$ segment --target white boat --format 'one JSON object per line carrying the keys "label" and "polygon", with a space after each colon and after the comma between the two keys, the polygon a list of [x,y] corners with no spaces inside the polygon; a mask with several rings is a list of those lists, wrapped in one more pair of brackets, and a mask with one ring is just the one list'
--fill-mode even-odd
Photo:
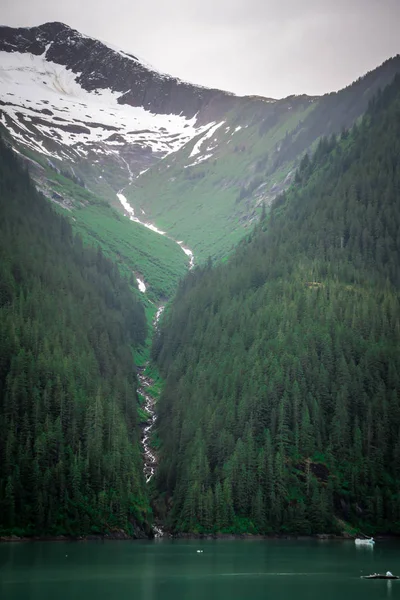
{"label": "white boat", "polygon": [[370,575],[365,576],[361,576],[361,578],[368,579],[381,579],[392,580],[396,580],[400,579],[400,577],[394,575],[389,571],[388,570],[386,574],[379,574],[375,573]]}
{"label": "white boat", "polygon": [[370,538],[363,539],[357,538],[355,540],[355,544],[358,545],[372,545],[376,543],[372,537]]}

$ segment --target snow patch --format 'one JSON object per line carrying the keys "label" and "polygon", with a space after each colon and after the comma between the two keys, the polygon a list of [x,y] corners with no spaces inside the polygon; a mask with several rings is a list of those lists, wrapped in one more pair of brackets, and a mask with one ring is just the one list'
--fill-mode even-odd
{"label": "snow patch", "polygon": [[[0,80],[1,98],[7,97],[7,102],[2,106],[2,110],[26,135],[19,139],[39,151],[57,157],[61,150],[50,152],[42,147],[35,138],[35,131],[27,127],[29,118],[29,124],[36,119],[41,119],[35,126],[45,138],[51,139],[52,143],[71,147],[78,155],[85,156],[91,148],[99,154],[108,154],[112,147],[138,143],[142,146],[150,148],[153,152],[166,155],[179,149],[192,138],[208,129],[210,125],[196,127],[197,114],[190,119],[174,114],[165,115],[152,113],[142,107],[134,107],[127,104],[119,104],[118,99],[124,94],[107,88],[88,92],[77,82],[81,73],[75,73],[61,65],[45,59],[49,44],[41,56],[25,53],[0,51]],[[14,135],[14,126],[11,132]],[[26,119],[25,125],[22,119]]]}
{"label": "snow patch", "polygon": [[147,168],[139,172],[139,174],[135,177],[138,178],[143,174],[146,173],[149,169],[150,168]]}
{"label": "snow patch", "polygon": [[136,280],[138,284],[139,291],[142,291],[140,292],[145,293],[146,291],[146,287],[145,283],[141,280],[142,279],[136,278]]}
{"label": "snow patch", "polygon": [[224,124],[225,121],[223,121],[217,124],[211,124],[211,126],[206,126],[210,128],[206,132],[195,144],[190,155],[189,156],[190,158],[200,153],[200,149],[203,143],[208,139],[212,137],[217,129]]}
{"label": "snow patch", "polygon": [[131,220],[135,220],[136,222],[140,223],[147,228],[151,230],[160,235],[164,235],[167,233],[165,232],[160,230],[155,226],[152,224],[144,222],[139,221],[139,219],[132,219],[131,217]]}
{"label": "snow patch", "polygon": [[131,217],[134,217],[134,210],[129,203],[124,195],[120,192],[119,192],[116,194],[119,200],[123,207],[128,213]]}
{"label": "snow patch", "polygon": [[160,235],[165,235],[166,232],[159,230],[157,227],[150,223],[142,221],[136,217],[135,218],[134,210],[120,190],[116,195],[123,207],[129,215],[130,220],[140,224]]}
{"label": "snow patch", "polygon": [[195,166],[207,160],[211,157],[212,157],[212,153],[202,156],[198,157],[193,163],[184,166],[185,169],[191,167]]}
{"label": "snow patch", "polygon": [[183,245],[183,241],[179,241],[177,242],[176,242],[182,249],[184,253],[188,256],[189,256],[189,269],[192,269],[194,266],[194,256],[192,251],[188,248],[184,246]]}

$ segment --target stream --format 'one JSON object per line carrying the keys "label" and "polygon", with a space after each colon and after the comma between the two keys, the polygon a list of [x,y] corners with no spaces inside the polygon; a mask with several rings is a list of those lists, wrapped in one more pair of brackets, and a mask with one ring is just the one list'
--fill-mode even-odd
{"label": "stream", "polygon": [[183,245],[185,243],[182,241],[178,241],[159,229],[154,225],[149,222],[140,220],[135,214],[134,210],[127,200],[123,193],[124,188],[116,194],[118,199],[129,216],[130,220],[135,222],[159,234],[164,236],[178,244],[183,251],[189,258],[189,269],[192,269],[194,266],[194,256],[192,251],[188,247]]}
{"label": "stream", "polygon": [[[194,256],[192,250],[185,246],[183,241],[178,241],[159,229],[154,225],[147,221],[143,221],[136,217],[134,210],[123,193],[127,187],[133,183],[134,177],[129,164],[123,156],[119,155],[119,157],[124,163],[128,171],[129,181],[128,185],[117,192],[117,197],[123,207],[128,214],[130,219],[131,220],[161,235],[165,235],[169,239],[178,244],[182,250],[189,258],[189,269],[194,268]],[[145,292],[145,286],[144,282],[137,278],[140,291]],[[141,209],[142,214],[145,215],[144,209]]]}
{"label": "stream", "polygon": [[[157,457],[151,446],[151,436],[156,420],[156,400],[148,392],[148,388],[152,386],[153,380],[144,374],[146,366],[137,369],[137,373],[139,384],[137,391],[144,399],[144,403],[143,408],[149,417],[143,428],[141,442],[143,447],[144,463],[143,469],[146,481],[148,484],[155,473],[157,465]],[[131,220],[146,227],[159,234],[164,235],[179,245],[182,250],[189,258],[189,270],[194,267],[194,256],[192,251],[184,245],[183,241],[178,241],[169,236],[152,224],[141,220],[135,216],[134,210],[127,200],[123,193],[127,185],[116,194],[118,199]],[[153,327],[156,328],[165,306],[161,304],[157,311],[153,323]],[[134,177],[129,164],[122,156],[119,156],[126,166],[129,174],[129,185],[133,183]],[[153,530],[155,537],[162,537],[165,533],[159,525],[153,525]],[[136,276],[137,283],[140,291],[146,293],[146,286],[145,282]],[[141,213],[145,214],[142,208]]]}
{"label": "stream", "polygon": [[146,479],[146,483],[149,483],[155,472],[157,461],[156,457],[150,446],[150,440],[151,432],[155,424],[156,419],[155,408],[155,399],[147,393],[147,389],[154,382],[143,373],[145,366],[140,369],[138,367],[138,374],[139,386],[137,391],[145,400],[143,408],[150,416],[143,429],[142,438],[142,444],[144,452],[144,474]]}

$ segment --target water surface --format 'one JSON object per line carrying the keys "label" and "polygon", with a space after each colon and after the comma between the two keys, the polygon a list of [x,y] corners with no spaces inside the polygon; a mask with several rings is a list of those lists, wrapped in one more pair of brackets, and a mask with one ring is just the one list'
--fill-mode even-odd
{"label": "water surface", "polygon": [[360,575],[390,570],[396,574],[400,574],[400,544],[393,542],[378,542],[374,548],[357,548],[353,542],[268,540],[201,541],[162,540],[150,542],[126,541],[90,542],[18,543],[0,544],[0,600],[43,600],[48,599],[101,600],[106,599],[129,600],[290,600],[322,600],[368,600],[386,598],[400,599],[400,581],[367,581],[360,579]]}

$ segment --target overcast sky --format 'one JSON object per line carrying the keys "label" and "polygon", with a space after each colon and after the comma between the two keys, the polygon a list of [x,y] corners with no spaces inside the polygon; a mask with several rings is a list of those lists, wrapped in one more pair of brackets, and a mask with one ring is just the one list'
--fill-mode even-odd
{"label": "overcast sky", "polygon": [[14,26],[33,26],[48,21],[62,21],[84,33],[109,42],[129,52],[141,56],[160,70],[193,82],[232,91],[239,94],[256,94],[273,97],[281,97],[296,93],[320,94],[343,87],[392,56],[400,52],[400,0],[103,0],[0,0],[0,19],[2,24]]}

